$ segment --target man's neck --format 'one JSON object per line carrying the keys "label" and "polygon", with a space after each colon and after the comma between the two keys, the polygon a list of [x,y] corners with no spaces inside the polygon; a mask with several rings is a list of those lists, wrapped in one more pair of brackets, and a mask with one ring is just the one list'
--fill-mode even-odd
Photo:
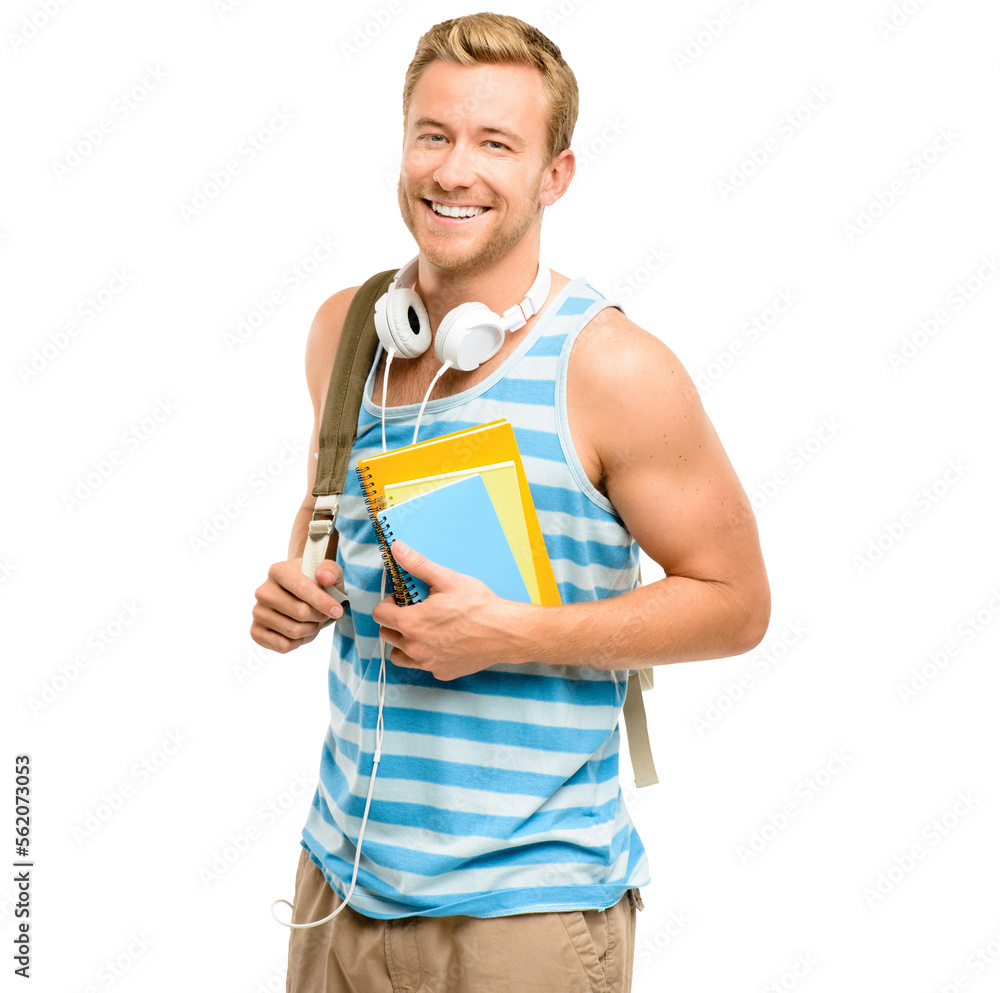
{"label": "man's neck", "polygon": [[421,255],[415,288],[427,308],[432,330],[436,331],[441,321],[450,310],[466,302],[481,302],[498,314],[523,301],[537,275],[539,249],[537,243],[520,245],[502,259],[485,268],[469,273],[455,275],[431,265]]}

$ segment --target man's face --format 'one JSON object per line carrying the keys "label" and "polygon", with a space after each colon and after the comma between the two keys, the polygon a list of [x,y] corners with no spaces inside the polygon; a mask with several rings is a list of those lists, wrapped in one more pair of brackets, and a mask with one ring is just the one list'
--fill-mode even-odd
{"label": "man's face", "polygon": [[[506,256],[541,218],[540,197],[546,174],[547,110],[541,73],[529,66],[462,65],[438,60],[427,68],[414,88],[407,116],[398,193],[401,213],[424,258],[433,265],[454,274],[475,272]],[[442,216],[440,208],[475,208],[468,217]]]}

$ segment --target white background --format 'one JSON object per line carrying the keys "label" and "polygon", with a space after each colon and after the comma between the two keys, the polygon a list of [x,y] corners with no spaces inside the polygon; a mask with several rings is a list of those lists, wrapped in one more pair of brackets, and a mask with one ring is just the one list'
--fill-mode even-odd
{"label": "white background", "polygon": [[[543,252],[557,271],[586,277],[674,350],[691,372],[756,510],[774,598],[770,634],[750,656],[662,667],[647,703],[661,784],[628,797],[655,876],[639,919],[634,991],[996,989],[1000,978],[996,647],[1000,599],[996,515],[997,156],[998,8],[985,0],[679,2],[662,9],[634,0],[503,5],[559,43],[581,84],[577,176],[564,200],[545,213]],[[0,587],[5,649],[0,792],[12,796],[14,755],[29,752],[32,764],[32,970],[36,990],[282,990],[287,932],[270,918],[271,900],[288,896],[325,725],[326,637],[284,658],[258,649],[248,637],[253,591],[284,550],[302,493],[311,414],[302,370],[306,329],[325,297],[413,254],[395,202],[403,74],[420,34],[436,21],[475,9],[436,1],[355,8],[315,0],[50,3],[7,3],[2,17],[3,201],[0,211],[5,445]],[[13,970],[13,868],[0,885],[3,972]],[[254,308],[276,288],[285,293],[266,320]],[[240,168],[220,192],[211,180],[232,159]],[[298,288],[285,278],[295,264],[313,271]],[[105,118],[110,126],[88,154],[86,137]],[[779,316],[766,309],[783,293],[794,302]],[[12,832],[0,853],[14,862]]]}

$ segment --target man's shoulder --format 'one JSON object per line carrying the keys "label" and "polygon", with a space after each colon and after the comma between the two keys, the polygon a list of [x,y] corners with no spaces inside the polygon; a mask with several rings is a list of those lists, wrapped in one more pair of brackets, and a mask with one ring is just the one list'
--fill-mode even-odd
{"label": "man's shoulder", "polygon": [[324,400],[346,315],[359,286],[354,286],[339,290],[326,299],[318,308],[310,327],[306,347],[306,375],[309,391],[315,403],[321,406]]}
{"label": "man's shoulder", "polygon": [[637,324],[616,307],[608,306],[596,313],[580,332],[571,355],[572,374],[577,378],[586,380],[589,388],[600,389],[603,395],[627,396],[637,381],[648,380],[651,373],[668,377],[678,377],[678,381],[690,380],[678,356],[658,337]]}
{"label": "man's shoulder", "polygon": [[339,290],[331,295],[319,306],[314,317],[310,331],[310,337],[314,336],[326,338],[338,338],[343,325],[346,314],[354,297],[360,286],[353,286]]}
{"label": "man's shoulder", "polygon": [[644,465],[649,455],[668,434],[677,439],[685,426],[700,422],[701,403],[696,388],[677,356],[665,343],[611,306],[599,311],[580,332],[570,354],[567,383],[567,405],[573,441],[585,470],[597,489],[610,498],[609,487],[625,467]]}

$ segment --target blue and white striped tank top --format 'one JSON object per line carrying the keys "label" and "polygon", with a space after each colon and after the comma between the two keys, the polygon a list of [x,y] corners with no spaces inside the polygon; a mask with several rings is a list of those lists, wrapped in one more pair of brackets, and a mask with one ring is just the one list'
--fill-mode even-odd
{"label": "blue and white striped tank top", "polygon": [[[645,850],[629,817],[619,785],[619,718],[629,671],[588,668],[583,657],[580,666],[500,665],[453,681],[439,681],[423,671],[387,665],[384,740],[352,907],[371,917],[464,915],[490,917],[528,912],[604,908],[616,903],[628,888],[649,882]],[[505,417],[512,424],[563,603],[593,601],[630,590],[636,585],[639,549],[609,502],[590,482],[572,446],[566,411],[566,374],[570,350],[579,331],[610,302],[579,277],[562,288],[509,358],[487,378],[462,393],[428,402],[420,430],[420,441]],[[350,470],[337,521],[339,551],[351,606],[335,626],[329,673],[331,722],[322,750],[318,785],[301,842],[341,898],[349,886],[373,760],[380,650],[371,611],[381,598],[382,563],[357,477]],[[351,466],[382,450],[380,408],[371,402],[376,359],[365,390]],[[409,445],[419,404],[386,408],[387,448]]]}

